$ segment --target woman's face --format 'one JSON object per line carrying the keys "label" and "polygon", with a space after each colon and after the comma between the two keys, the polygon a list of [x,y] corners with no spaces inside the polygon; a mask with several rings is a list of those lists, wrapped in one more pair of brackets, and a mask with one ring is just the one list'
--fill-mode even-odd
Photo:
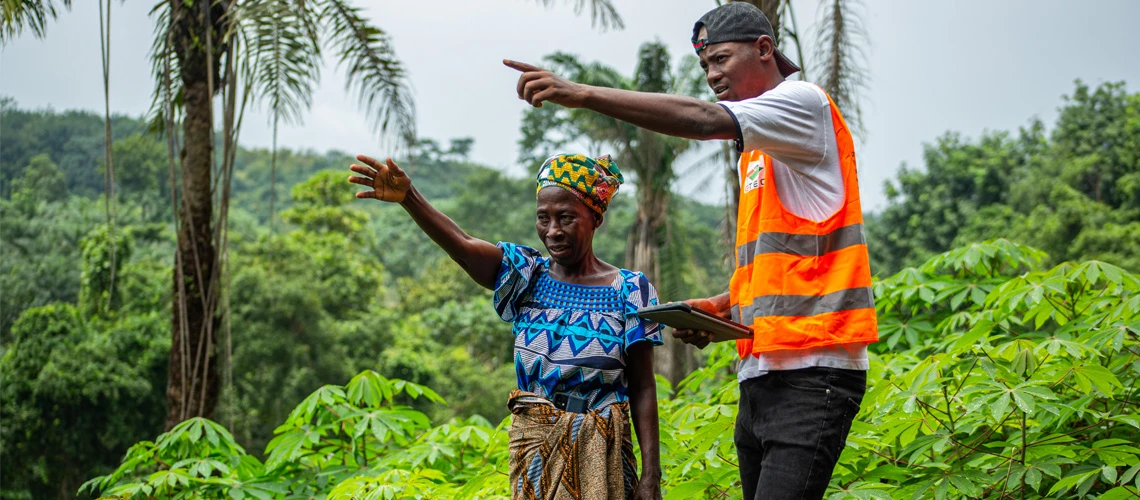
{"label": "woman's face", "polygon": [[592,252],[592,237],[601,219],[589,208],[570,192],[562,188],[549,186],[540,190],[537,197],[536,226],[538,235],[553,261],[564,267],[575,267],[581,264],[586,256]]}

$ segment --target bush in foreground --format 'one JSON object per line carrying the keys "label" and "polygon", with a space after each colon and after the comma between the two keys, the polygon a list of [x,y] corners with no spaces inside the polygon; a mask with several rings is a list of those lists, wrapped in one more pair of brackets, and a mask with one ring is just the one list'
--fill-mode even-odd
{"label": "bush in foreground", "polygon": [[[868,391],[832,481],[829,498],[1134,498],[1140,495],[1140,401],[1135,391],[1140,374],[1140,277],[1096,260],[1041,269],[1044,253],[1002,240],[960,248],[935,257],[919,268],[909,268],[875,285],[882,340],[873,347]],[[497,426],[477,416],[432,427],[426,415],[406,405],[411,399],[443,400],[426,387],[364,371],[345,386],[323,386],[303,401],[275,431],[264,463],[245,452],[222,426],[202,418],[186,421],[153,442],[140,442],[131,448],[117,472],[86,482],[83,490],[113,497],[271,499],[508,498],[506,419]],[[712,348],[706,365],[672,388],[659,379],[663,470],[667,498],[740,498],[732,435],[738,394],[732,367],[736,352],[730,344]]]}

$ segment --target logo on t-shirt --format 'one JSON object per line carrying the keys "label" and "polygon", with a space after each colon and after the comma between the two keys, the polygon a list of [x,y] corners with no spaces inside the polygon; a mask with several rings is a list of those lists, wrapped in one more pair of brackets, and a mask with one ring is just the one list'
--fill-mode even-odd
{"label": "logo on t-shirt", "polygon": [[763,186],[764,182],[764,157],[760,156],[759,158],[748,163],[746,173],[743,189],[745,193],[749,192]]}

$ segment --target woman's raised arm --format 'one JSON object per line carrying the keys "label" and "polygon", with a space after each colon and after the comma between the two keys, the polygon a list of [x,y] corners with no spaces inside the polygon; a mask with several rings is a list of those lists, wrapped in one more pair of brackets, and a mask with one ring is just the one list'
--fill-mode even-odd
{"label": "woman's raised arm", "polygon": [[502,259],[502,250],[492,243],[470,236],[448,217],[433,207],[414,187],[409,176],[399,168],[391,158],[382,163],[368,156],[360,155],[356,159],[364,164],[352,164],[349,169],[362,176],[349,176],[349,182],[362,185],[372,190],[356,193],[357,198],[372,198],[401,205],[423,231],[455,261],[459,264],[477,284],[493,290]]}

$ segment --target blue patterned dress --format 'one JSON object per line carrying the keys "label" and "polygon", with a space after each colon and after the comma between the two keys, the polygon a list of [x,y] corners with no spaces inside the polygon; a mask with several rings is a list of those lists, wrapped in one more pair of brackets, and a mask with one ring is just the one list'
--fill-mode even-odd
{"label": "blue patterned dress", "polygon": [[565,283],[552,278],[549,273],[550,261],[533,248],[500,241],[504,256],[496,282],[494,305],[502,320],[512,322],[515,339],[514,355],[519,389],[550,398],[559,391],[585,397],[591,410],[628,400],[628,382],[625,374],[626,354],[631,345],[649,341],[654,346],[663,344],[660,324],[640,319],[636,314],[637,309],[658,303],[656,291],[642,273],[621,269],[610,286],[590,286]]}

